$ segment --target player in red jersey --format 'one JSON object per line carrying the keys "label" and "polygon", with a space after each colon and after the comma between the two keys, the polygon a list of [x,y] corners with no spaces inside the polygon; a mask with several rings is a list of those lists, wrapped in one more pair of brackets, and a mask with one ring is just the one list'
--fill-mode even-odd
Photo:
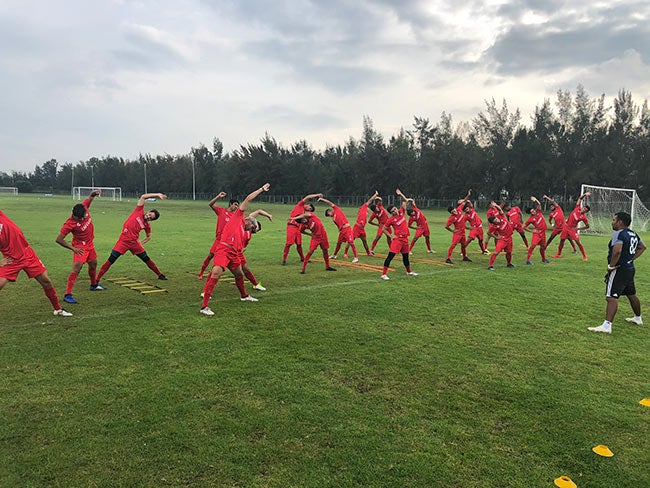
{"label": "player in red jersey", "polygon": [[15,282],[20,271],[24,270],[29,278],[35,278],[42,287],[45,294],[52,305],[55,316],[73,316],[61,308],[56,291],[44,265],[32,249],[20,228],[0,210],[0,252],[3,256],[0,260],[0,291],[9,282]]}
{"label": "player in red jersey", "polygon": [[[366,238],[367,238],[365,229],[368,219],[368,212],[369,206],[378,196],[378,192],[375,191],[374,195],[359,208],[357,215],[357,219],[352,229],[352,240],[361,239],[367,255],[372,255],[371,251],[369,248]],[[347,256],[349,245],[347,245],[344,253],[344,257]]]}
{"label": "player in red jersey", "polygon": [[[166,195],[159,193],[149,193],[141,195],[135,208],[124,224],[122,232],[111,253],[108,259],[102,266],[97,277],[97,284],[108,270],[119,257],[128,251],[139,258],[157,275],[159,280],[167,280],[166,276],[160,271],[154,262],[147,254],[143,245],[150,241],[151,237],[151,229],[150,222],[158,219],[160,214],[156,209],[152,209],[145,213],[144,210],[145,201],[149,198],[154,198],[167,199]],[[138,236],[143,229],[146,233],[146,237],[140,241]]]}
{"label": "player in red jersey", "polygon": [[[408,223],[405,214],[406,207],[408,200],[398,188],[395,193],[401,198],[402,203],[399,208],[393,205],[388,207],[388,211],[391,216],[384,222],[383,231],[386,236],[391,238],[389,252],[384,262],[381,279],[386,280],[390,279],[387,274],[392,259],[399,253],[402,255],[403,262],[408,276],[417,276],[417,274],[411,270],[409,258],[410,247],[409,242],[409,237],[410,233]],[[391,234],[391,227],[392,229],[392,237]]]}
{"label": "player in red jersey", "polygon": [[420,209],[416,205],[413,199],[409,199],[410,203],[410,208],[407,202],[407,214],[409,215],[408,226],[413,229],[415,229],[415,234],[411,242],[409,250],[411,253],[416,242],[420,237],[424,236],[427,250],[428,253],[432,253],[430,241],[430,231],[426,217]]}
{"label": "player in red jersey", "polygon": [[512,206],[508,201],[503,205],[503,209],[506,215],[513,227],[514,231],[518,232],[522,239],[527,249],[529,245],[522,223],[523,219],[523,215],[520,206]]}
{"label": "player in red jersey", "polygon": [[[488,206],[488,208],[486,212],[486,220],[489,222],[490,217],[494,217],[494,216],[498,217],[499,213],[498,209],[494,207]],[[483,243],[483,247],[486,251],[488,255],[489,254],[488,247],[490,236],[486,233]],[[496,240],[495,243],[496,245]]]}
{"label": "player in red jersey", "polygon": [[505,251],[505,254],[508,268],[515,268],[511,261],[512,257],[513,245],[512,236],[515,231],[502,208],[493,201],[490,205],[497,209],[499,213],[498,216],[492,216],[487,220],[491,223],[487,232],[489,236],[495,238],[495,250],[490,257],[488,270],[495,270],[494,265],[496,258],[501,251]]}
{"label": "player in red jersey", "polygon": [[[88,273],[90,280],[90,291],[101,291],[106,289],[99,285],[96,278],[97,254],[94,245],[94,226],[89,212],[89,208],[95,197],[101,195],[101,190],[97,189],[91,191],[88,197],[80,204],[74,206],[71,215],[63,225],[56,239],[56,243],[73,252],[73,263],[72,270],[68,277],[64,298],[65,302],[74,304],[79,302],[72,295],[73,289],[84,263],[88,263]],[[65,238],[69,233],[73,234],[71,244],[66,243]]]}
{"label": "player in red jersey", "polygon": [[334,252],[330,257],[330,259],[336,259],[339,251],[343,244],[346,243],[345,257],[347,258],[347,249],[351,247],[353,252],[353,258],[352,262],[358,262],[357,250],[352,235],[352,229],[347,218],[341,209],[332,202],[327,199],[321,197],[317,200],[325,203],[331,207],[330,209],[326,209],[325,215],[332,218],[339,231],[337,242]]}
{"label": "player in red jersey", "polygon": [[539,251],[542,259],[542,263],[548,264],[550,262],[546,257],[546,235],[547,225],[542,212],[540,201],[535,197],[531,195],[531,201],[536,205],[528,210],[530,216],[526,221],[524,225],[524,229],[532,233],[532,241],[527,253],[526,265],[532,265],[531,258],[535,247],[539,245]]}
{"label": "player in red jersey", "polygon": [[[272,214],[268,213],[262,209],[258,209],[248,215],[247,218],[254,218],[257,226],[249,230],[245,231],[244,242],[244,252],[247,247],[252,237],[252,235],[260,231],[262,227],[260,222],[256,220],[259,215],[265,216],[268,220],[272,222]],[[242,272],[246,278],[250,281],[253,286],[253,289],[260,291],[266,291],[266,288],[259,282],[257,280],[248,266],[248,264],[243,252],[241,254]]]}
{"label": "player in red jersey", "polygon": [[448,209],[450,216],[446,222],[445,229],[452,233],[452,242],[448,250],[445,262],[448,264],[454,264],[451,259],[452,253],[457,244],[461,244],[461,253],[463,257],[463,261],[471,262],[471,260],[466,253],[466,215],[463,211],[471,193],[469,189],[467,196],[463,199],[459,200],[457,207],[449,206]]}
{"label": "player in red jersey", "polygon": [[[552,199],[546,195],[542,197],[549,202],[551,211],[548,218],[549,224],[553,223],[553,228],[550,236],[547,241],[547,248],[557,235],[561,235],[565,222],[565,217],[561,206]],[[572,239],[568,239],[574,254],[577,253],[577,249]]]}
{"label": "player in red jersey", "polygon": [[468,200],[464,208],[464,211],[466,215],[466,220],[470,227],[469,237],[466,242],[466,249],[472,241],[476,239],[482,254],[489,254],[489,252],[485,246],[484,241],[484,231],[483,229],[482,220],[476,211],[471,201]]}
{"label": "player in red jersey", "polygon": [[[557,254],[552,257],[555,258],[561,258],[561,255],[565,240],[570,239],[575,242],[583,256],[583,261],[587,261],[588,259],[583,246],[580,240],[579,230],[584,230],[589,228],[589,222],[586,214],[590,211],[590,207],[587,205],[581,205],[584,198],[591,195],[591,192],[586,192],[577,199],[576,206],[567,219],[561,234]],[[582,222],[583,226],[579,227],[580,222]]]}
{"label": "player in red jersey", "polygon": [[262,187],[250,193],[233,213],[223,229],[220,242],[215,251],[214,265],[207,279],[203,289],[200,313],[212,317],[214,313],[208,306],[209,302],[217,282],[225,270],[229,269],[235,276],[235,283],[242,295],[241,301],[258,301],[246,294],[244,287],[244,278],[242,270],[242,262],[243,252],[247,243],[247,231],[257,231],[259,224],[254,217],[244,217],[244,213],[250,202],[263,192],[267,192],[271,185],[266,182]]}
{"label": "player in red jersey", "polygon": [[306,212],[313,212],[314,208],[313,204],[309,203],[309,200],[322,197],[322,193],[308,195],[301,199],[293,209],[287,222],[285,246],[283,252],[282,265],[285,265],[291,245],[295,245],[301,261],[305,258],[302,247],[302,234],[300,225],[294,217],[295,217]]}
{"label": "player in red jersey", "polygon": [[336,268],[330,267],[329,248],[329,243],[327,233],[321,220],[312,211],[308,211],[291,218],[291,220],[298,221],[306,218],[306,223],[301,232],[311,237],[310,242],[309,250],[303,261],[301,274],[305,274],[307,265],[311,257],[317,248],[321,248],[325,264],[326,271],[336,271]]}
{"label": "player in red jersey", "polygon": [[228,207],[221,207],[216,205],[216,201],[227,196],[226,192],[220,192],[208,203],[209,207],[213,210],[217,217],[215,239],[211,247],[208,255],[203,262],[201,269],[197,277],[199,280],[203,279],[205,271],[212,261],[216,247],[220,241],[221,233],[226,223],[229,219],[231,214],[239,207],[239,201],[235,199],[230,199]]}
{"label": "player in red jersey", "polygon": [[368,206],[372,212],[372,213],[368,224],[377,226],[378,227],[376,236],[371,245],[370,254],[374,256],[375,249],[377,244],[383,235],[386,236],[389,247],[391,242],[391,237],[383,232],[384,223],[389,219],[389,214],[383,206],[383,201],[381,197],[377,197],[373,203]]}

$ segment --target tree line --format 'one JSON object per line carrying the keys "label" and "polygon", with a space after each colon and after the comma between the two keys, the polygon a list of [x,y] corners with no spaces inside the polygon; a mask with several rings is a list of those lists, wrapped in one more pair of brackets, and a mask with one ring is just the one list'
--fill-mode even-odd
{"label": "tree line", "polygon": [[582,184],[638,189],[641,200],[650,201],[650,110],[646,99],[639,108],[629,91],[620,90],[611,107],[606,106],[604,95],[592,99],[579,84],[575,93],[559,90],[553,104],[549,98],[536,107],[529,124],[522,123],[519,110],[510,110],[505,100],[499,105],[492,98],[474,119],[454,125],[451,116],[443,112],[437,124],[427,118],[415,116],[412,125],[387,139],[374,128],[371,118],[364,117],[361,137],[317,152],[304,139],[285,147],[268,134],[257,144],[249,144],[227,153],[217,137],[209,148],[202,144],[181,155],[140,155],[135,161],[113,156],[96,157],[76,163],[59,163],[55,158],[36,166],[33,173],[0,173],[0,186],[15,186],[22,192],[70,193],[71,186],[120,186],[124,194],[138,194],[144,191],[145,172],[149,190],[164,191],[170,195],[213,194],[221,190],[233,195],[243,195],[263,181],[273,181],[272,192],[277,195],[302,195],[318,191],[331,195],[368,195],[377,190],[382,194],[393,194],[396,187],[418,198],[456,198],[472,188],[476,195],[488,200],[505,196],[516,201],[544,193],[562,201],[575,200]]}

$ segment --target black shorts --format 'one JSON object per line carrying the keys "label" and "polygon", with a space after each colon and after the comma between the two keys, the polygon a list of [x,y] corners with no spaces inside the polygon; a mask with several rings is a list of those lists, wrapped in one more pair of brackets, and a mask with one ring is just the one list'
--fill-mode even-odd
{"label": "black shorts", "polygon": [[634,284],[635,269],[617,269],[609,271],[605,276],[606,290],[606,298],[618,298],[623,295],[631,296],[636,294],[635,283]]}

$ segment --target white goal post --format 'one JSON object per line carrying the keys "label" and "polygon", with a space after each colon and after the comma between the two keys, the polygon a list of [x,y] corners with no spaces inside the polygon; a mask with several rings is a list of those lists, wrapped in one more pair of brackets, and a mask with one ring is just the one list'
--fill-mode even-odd
{"label": "white goal post", "polygon": [[97,189],[101,190],[101,196],[105,198],[110,198],[114,201],[122,201],[122,194],[121,187],[93,187],[79,186],[77,187],[73,187],[73,192],[72,196],[74,200],[83,200],[89,195],[91,191]]}
{"label": "white goal post", "polygon": [[583,200],[584,204],[589,205],[590,209],[589,219],[590,223],[590,227],[589,231],[600,233],[608,233],[612,232],[611,223],[613,215],[618,212],[623,211],[628,213],[632,216],[631,228],[638,232],[644,232],[650,230],[650,210],[641,202],[635,189],[628,189],[605,187],[583,184],[581,187],[581,194],[591,191],[591,195]]}
{"label": "white goal post", "polygon": [[5,194],[18,195],[18,188],[16,187],[0,187],[0,194]]}

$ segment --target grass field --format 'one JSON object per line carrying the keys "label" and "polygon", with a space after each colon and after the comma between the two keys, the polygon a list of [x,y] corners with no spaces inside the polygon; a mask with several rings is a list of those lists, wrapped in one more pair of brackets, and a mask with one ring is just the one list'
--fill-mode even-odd
{"label": "grass field", "polygon": [[[586,328],[603,322],[607,236],[584,236],[589,262],[569,253],[551,264],[524,266],[525,250],[515,234],[515,269],[507,269],[500,255],[493,273],[474,243],[470,255],[475,262],[443,265],[451,235],[442,228],[446,214],[428,212],[435,255],[426,254],[423,241],[417,244],[412,265],[419,277],[406,277],[400,260],[394,260],[390,281],[379,280],[379,272],[340,266],[336,273],[325,272],[322,262],[313,261],[302,276],[293,248],[287,266],[279,266],[290,206],[263,206],[275,216],[253,240],[246,253],[250,267],[268,291],[251,293],[260,303],[242,303],[231,279],[218,283],[211,306],[217,315],[209,318],[199,314],[201,284],[195,275],[211,244],[215,219],[205,202],[167,201],[150,204],[162,212],[146,250],[170,280],[162,283],[135,256],[122,256],[102,281],[110,290],[90,293],[84,268],[74,292],[80,304],[66,306],[73,318],[54,317],[40,286],[23,274],[0,293],[0,487],[74,486],[377,487],[551,487],[556,477],[567,475],[580,487],[650,487],[650,409],[638,403],[650,394],[647,326],[626,325],[630,305],[623,299],[611,335],[589,333]],[[72,254],[53,242],[73,203],[69,198],[0,197],[0,208],[21,227],[53,279],[62,298]],[[99,199],[91,206],[100,265],[106,259],[135,201],[113,202]],[[142,294],[108,281],[122,276],[165,287],[169,293]],[[638,261],[637,290],[643,305],[650,299],[649,256]],[[613,458],[598,457],[590,449],[604,443],[615,453]],[[383,258],[363,256],[360,262],[381,265]],[[337,239],[332,222],[326,219],[331,243]]]}

